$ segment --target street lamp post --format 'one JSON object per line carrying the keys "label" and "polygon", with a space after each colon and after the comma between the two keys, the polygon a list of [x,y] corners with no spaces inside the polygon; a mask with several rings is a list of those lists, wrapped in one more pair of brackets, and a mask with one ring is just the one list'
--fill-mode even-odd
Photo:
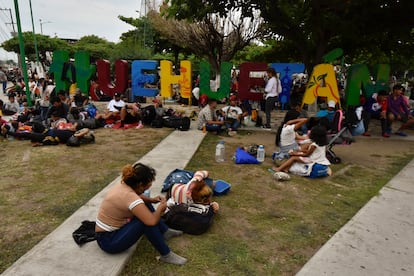
{"label": "street lamp post", "polygon": [[44,24],[53,23],[50,21],[43,22],[42,19],[39,19],[40,27],[41,34],[43,34],[43,26]]}

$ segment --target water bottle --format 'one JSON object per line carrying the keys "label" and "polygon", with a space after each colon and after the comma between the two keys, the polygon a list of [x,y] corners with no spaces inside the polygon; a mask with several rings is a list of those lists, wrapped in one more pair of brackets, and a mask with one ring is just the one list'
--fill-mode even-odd
{"label": "water bottle", "polygon": [[257,152],[257,160],[260,162],[264,162],[265,158],[265,150],[263,145],[259,145]]}
{"label": "water bottle", "polygon": [[225,150],[225,148],[224,141],[219,141],[219,142],[216,147],[215,156],[216,163],[217,162],[224,162]]}
{"label": "water bottle", "polygon": [[150,197],[150,190],[148,189],[146,190],[145,190],[143,194],[148,197]]}

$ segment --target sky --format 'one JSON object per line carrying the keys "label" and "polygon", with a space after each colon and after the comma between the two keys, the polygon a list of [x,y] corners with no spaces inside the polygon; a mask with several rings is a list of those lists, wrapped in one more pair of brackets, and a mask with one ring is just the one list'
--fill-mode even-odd
{"label": "sky", "polygon": [[[119,42],[119,37],[124,33],[134,28],[118,19],[119,15],[136,18],[145,13],[143,2],[155,2],[152,0],[49,0],[31,0],[35,33],[42,33],[52,37],[69,38],[78,39],[87,35],[96,35],[109,41],[114,42]],[[10,32],[13,31],[8,9],[11,9],[14,23],[16,23],[16,18],[14,0],[0,0],[0,43],[11,38]],[[32,31],[32,22],[30,12],[30,0],[18,0],[22,32]],[[6,53],[2,48],[0,54],[0,59],[8,58],[15,55]],[[14,29],[17,31],[17,24]]]}

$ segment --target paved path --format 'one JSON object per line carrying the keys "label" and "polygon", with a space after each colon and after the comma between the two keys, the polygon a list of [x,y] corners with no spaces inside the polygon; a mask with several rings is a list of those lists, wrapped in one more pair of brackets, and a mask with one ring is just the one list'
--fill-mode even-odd
{"label": "paved path", "polygon": [[377,275],[414,275],[414,159],[409,164],[381,189],[378,196],[374,197],[315,254],[299,272],[296,276],[347,275]]}
{"label": "paved path", "polygon": [[[119,180],[119,176],[103,190],[77,211],[71,216],[54,231],[18,260],[1,275],[5,276],[34,275],[38,276],[51,275],[69,276],[90,275],[117,275],[122,271],[123,267],[135,250],[135,246],[122,254],[110,255],[103,252],[94,241],[79,247],[74,241],[71,236],[73,231],[78,228],[83,220],[94,220],[101,202],[108,189]],[[205,134],[197,130],[193,125],[191,130],[183,132],[179,131],[174,131],[153,149],[138,161],[149,165],[155,168],[157,172],[157,178],[151,189],[151,195],[154,196],[160,194],[163,181],[170,172],[177,168],[184,168],[198,148],[205,135]]]}

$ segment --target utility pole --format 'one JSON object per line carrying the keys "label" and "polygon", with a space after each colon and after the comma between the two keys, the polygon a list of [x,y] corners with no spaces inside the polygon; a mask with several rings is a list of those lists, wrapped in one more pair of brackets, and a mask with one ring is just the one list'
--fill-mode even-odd
{"label": "utility pole", "polygon": [[[17,35],[15,28],[15,24],[13,20],[12,12],[11,8],[0,8],[1,11],[9,11],[11,23],[6,23],[6,25],[10,25],[12,26],[12,30],[11,35],[12,37],[16,37]],[[21,64],[20,55],[21,54],[17,53],[18,67],[21,68]]]}
{"label": "utility pole", "polygon": [[35,32],[35,27],[33,18],[32,5],[31,0],[29,0],[30,7],[30,11],[32,24],[33,36],[35,49],[36,59],[36,65],[39,65],[39,58],[38,49],[37,40]]}
{"label": "utility pole", "polygon": [[31,107],[32,105],[31,96],[28,83],[28,76],[26,63],[25,59],[26,59],[25,55],[24,42],[21,29],[20,16],[18,2],[18,0],[14,0],[15,9],[17,26],[18,28],[18,34],[19,40],[20,54],[22,67],[22,71],[24,79],[25,85],[26,94],[28,106]]}
{"label": "utility pole", "polygon": [[4,23],[7,25],[12,25],[13,32],[11,33],[14,38],[16,35],[15,26],[14,28],[15,22],[14,24],[12,13],[11,8],[0,8],[1,11],[9,11],[11,22],[12,23]]}

